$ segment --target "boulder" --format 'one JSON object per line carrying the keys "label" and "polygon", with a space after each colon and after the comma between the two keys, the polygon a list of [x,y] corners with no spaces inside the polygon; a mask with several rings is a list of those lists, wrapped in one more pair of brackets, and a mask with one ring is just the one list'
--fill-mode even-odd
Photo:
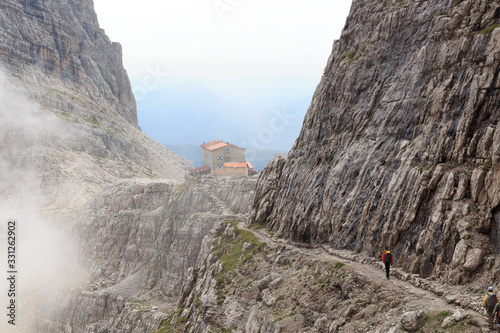
{"label": "boulder", "polygon": [[470,317],[464,310],[460,309],[456,309],[453,314],[445,318],[441,326],[444,328],[449,326],[456,322],[460,322]]}
{"label": "boulder", "polygon": [[475,248],[476,249],[473,249],[469,250],[466,256],[466,261],[463,267],[464,267],[465,270],[472,272],[478,269],[481,265],[483,261],[485,255],[485,251],[484,250]]}
{"label": "boulder", "polygon": [[416,331],[425,318],[426,314],[423,310],[416,310],[418,311],[414,311],[406,312],[401,316],[400,321],[404,329],[411,332]]}

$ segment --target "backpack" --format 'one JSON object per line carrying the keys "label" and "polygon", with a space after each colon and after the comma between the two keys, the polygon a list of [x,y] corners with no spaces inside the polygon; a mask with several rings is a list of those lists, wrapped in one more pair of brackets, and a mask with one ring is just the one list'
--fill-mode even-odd
{"label": "backpack", "polygon": [[486,304],[487,308],[494,308],[497,302],[497,298],[495,293],[489,293],[487,299]]}
{"label": "backpack", "polygon": [[[385,263],[391,263],[392,255],[392,253],[390,252],[385,252]],[[496,302],[495,303],[496,305]]]}

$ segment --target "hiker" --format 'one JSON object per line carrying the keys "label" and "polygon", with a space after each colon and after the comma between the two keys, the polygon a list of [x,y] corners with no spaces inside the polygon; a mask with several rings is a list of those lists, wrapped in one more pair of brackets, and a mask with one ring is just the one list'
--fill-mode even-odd
{"label": "hiker", "polygon": [[389,250],[387,246],[382,256],[382,261],[384,262],[386,271],[386,275],[387,279],[390,279],[389,273],[390,271],[390,267],[393,263],[393,256],[391,252]]}
{"label": "hiker", "polygon": [[493,329],[493,313],[495,306],[498,301],[496,294],[492,291],[494,290],[493,286],[489,286],[491,287],[488,287],[488,292],[485,296],[483,300],[483,307],[486,309],[487,313],[489,326]]}

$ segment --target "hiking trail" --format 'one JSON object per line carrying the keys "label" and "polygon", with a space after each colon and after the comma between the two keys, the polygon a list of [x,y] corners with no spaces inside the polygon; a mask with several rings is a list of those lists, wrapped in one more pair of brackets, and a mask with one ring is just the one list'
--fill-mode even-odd
{"label": "hiking trail", "polygon": [[[326,245],[309,246],[305,244],[299,244],[270,235],[265,229],[254,229],[241,222],[237,226],[253,233],[260,242],[264,242],[272,248],[283,246],[296,251],[307,259],[314,260],[319,260],[333,266],[339,262],[343,263],[346,270],[356,273],[380,288],[385,288],[397,295],[413,296],[414,301],[412,308],[424,310],[428,312],[439,312],[448,311],[452,313],[457,309],[462,308],[470,318],[466,320],[473,320],[481,331],[490,332],[482,305],[484,294],[472,294],[463,286],[452,286],[421,278],[417,275],[404,272],[396,267],[391,267],[390,281],[386,279],[384,266],[382,261],[346,250],[336,250]],[[395,263],[399,260],[395,256]]]}

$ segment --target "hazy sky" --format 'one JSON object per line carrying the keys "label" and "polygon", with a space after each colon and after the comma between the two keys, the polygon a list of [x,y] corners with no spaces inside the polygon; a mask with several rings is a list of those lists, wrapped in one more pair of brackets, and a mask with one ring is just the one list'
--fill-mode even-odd
{"label": "hazy sky", "polygon": [[252,92],[259,96],[259,90],[279,89],[280,81],[284,84],[283,89],[293,89],[294,83],[298,91],[309,85],[318,83],[331,50],[333,40],[339,37],[351,4],[349,0],[163,0],[94,0],[100,25],[111,39],[123,44],[124,64],[131,78],[137,96],[142,90],[152,89],[158,85],[169,85],[186,80],[196,81],[206,85],[218,92],[226,92],[232,98],[247,93],[249,88],[256,90]]}

